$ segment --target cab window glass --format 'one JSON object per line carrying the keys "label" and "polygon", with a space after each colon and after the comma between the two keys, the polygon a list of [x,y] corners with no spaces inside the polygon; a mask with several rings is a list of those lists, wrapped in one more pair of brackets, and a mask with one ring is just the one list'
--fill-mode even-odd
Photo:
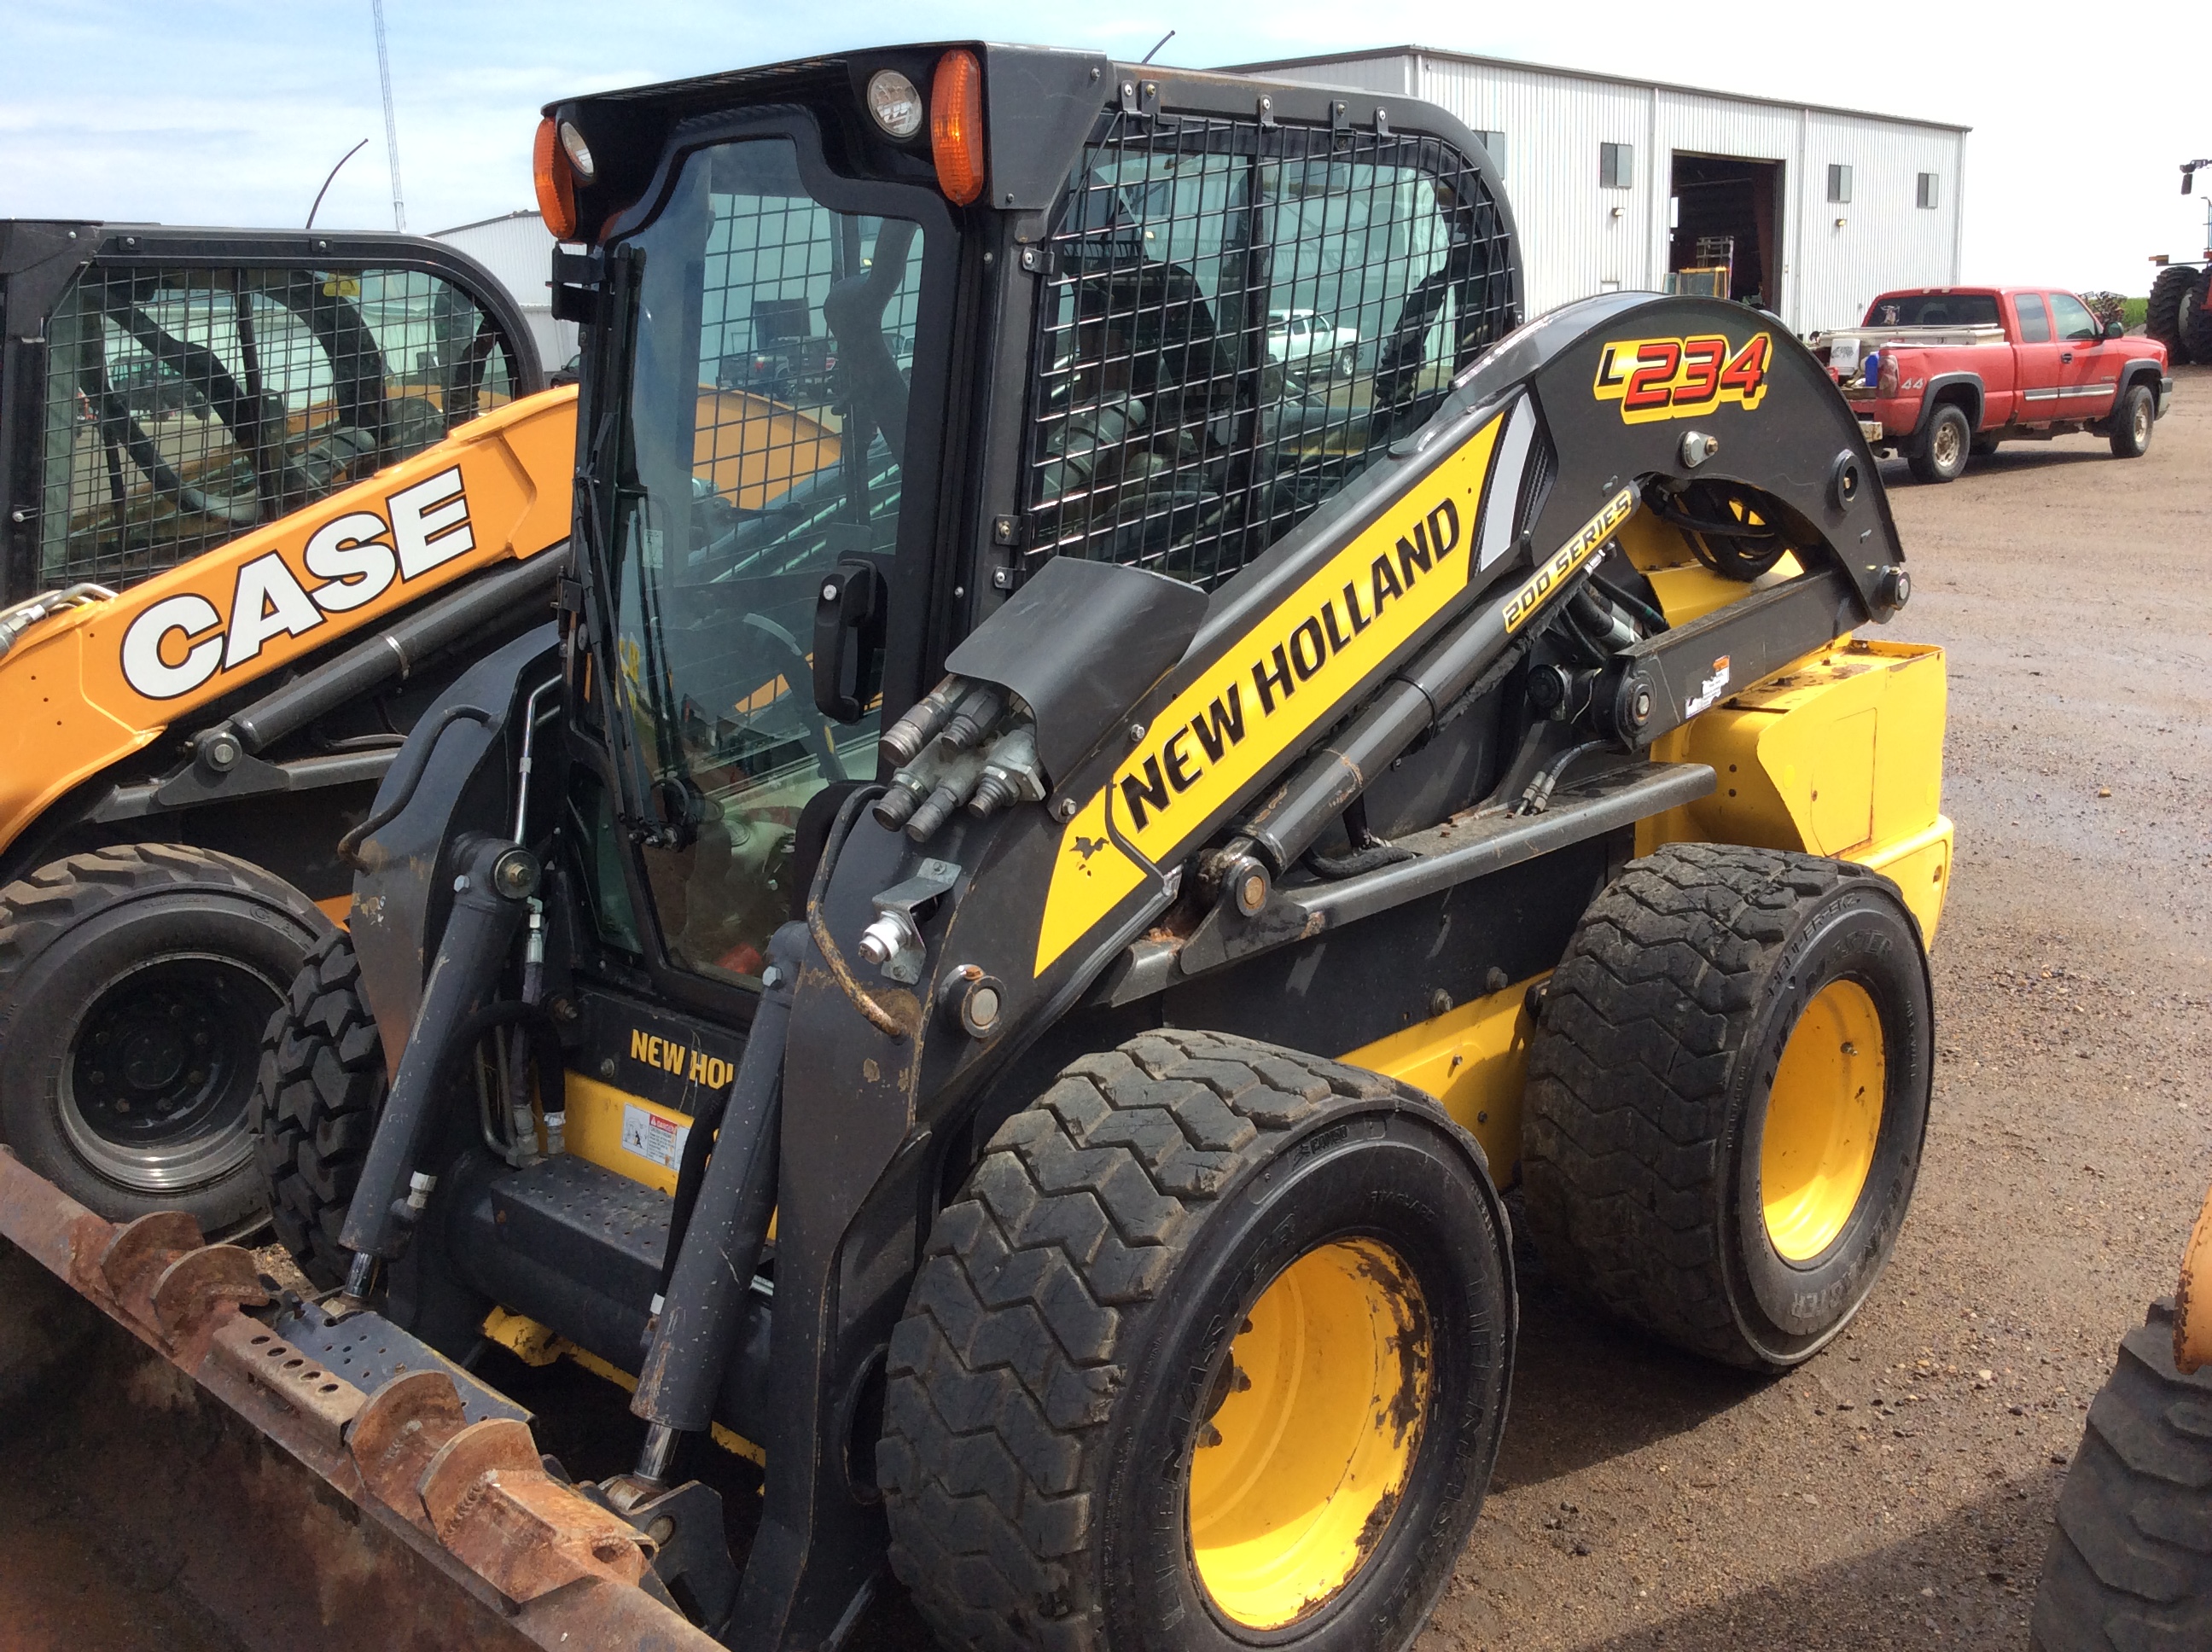
{"label": "cab window glass", "polygon": [[2100,330],[2087,308],[2071,295],[2060,293],[2050,295],[2058,338],[2069,342],[2093,341],[2100,337]]}
{"label": "cab window glass", "polygon": [[925,261],[923,239],[912,220],[837,212],[811,197],[789,138],[736,140],[698,151],[685,161],[667,207],[631,243],[643,259],[629,421],[636,486],[617,530],[613,579],[621,708],[659,807],[677,823],[676,841],[643,851],[648,887],[673,962],[711,977],[757,980],[770,932],[789,915],[793,836],[805,803],[825,784],[874,774],[881,659],[862,664],[857,722],[835,724],[817,708],[812,689],[812,623],[823,577],[849,556],[891,562],[908,496],[903,465]]}
{"label": "cab window glass", "polygon": [[46,391],[40,580],[49,587],[89,580],[119,587],[177,565],[436,443],[454,427],[512,398],[514,361],[488,316],[459,288],[424,271],[262,268],[150,270],[93,266],[51,318]]}
{"label": "cab window glass", "polygon": [[2039,295],[2021,295],[2013,299],[2019,324],[2021,338],[2022,343],[2045,343],[2051,339],[2051,326],[2043,301]]}

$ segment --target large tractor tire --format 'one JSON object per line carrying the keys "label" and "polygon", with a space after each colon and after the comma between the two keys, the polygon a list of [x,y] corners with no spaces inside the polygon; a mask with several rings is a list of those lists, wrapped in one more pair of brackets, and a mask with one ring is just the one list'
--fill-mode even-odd
{"label": "large tractor tire", "polygon": [[249,1117],[276,1237],[310,1279],[328,1289],[342,1285],[350,1259],[337,1241],[386,1090],[386,1065],[376,1024],[362,995],[359,965],[348,936],[332,935],[318,946],[293,980],[283,1006],[267,1022]]}
{"label": "large tractor tire", "polygon": [[2212,264],[2201,270],[2185,293],[2179,319],[2181,339],[2190,361],[2212,364],[2212,311],[2207,311],[2208,299],[2212,299]]}
{"label": "large tractor tire", "polygon": [[2161,268],[2151,288],[2146,310],[2146,334],[2166,345],[2172,362],[2185,365],[2194,360],[2185,337],[2181,314],[2195,288],[2198,272],[2191,266],[2181,265]]}
{"label": "large tractor tire", "polygon": [[0,1135],[29,1166],[102,1215],[120,1221],[153,1212],[186,1211],[210,1237],[235,1235],[258,1223],[264,1204],[246,1120],[261,1032],[312,947],[332,933],[331,921],[300,891],[253,865],[209,850],[150,841],[70,856],[0,890]]}
{"label": "large tractor tire", "polygon": [[1502,1426],[1516,1322],[1507,1228],[1478,1146],[1424,1096],[1374,1074],[1235,1037],[1167,1029],[1073,1064],[1043,1096],[1001,1127],[958,1198],[940,1213],[890,1350],[885,1424],[878,1461],[890,1516],[891,1564],[947,1645],[964,1649],[1218,1652],[1255,1646],[1366,1652],[1408,1645],[1443,1587],[1483,1498]]}
{"label": "large tractor tire", "polygon": [[2212,1645],[2212,1366],[2184,1376],[2174,1362],[2172,1303],[2160,1302],[2123,1341],[2115,1370],[2091,1405],[2085,1433],[2062,1491],[2030,1623],[2034,1652],[2150,1652]]}
{"label": "large tractor tire", "polygon": [[1865,1300],[1894,1245],[1915,1185],[1926,1122],[1932,1067],[1932,1002],[1926,958],[1915,920],[1888,880],[1850,863],[1734,845],[1675,844],[1632,864],[1590,906],[1546,988],[1523,1101],[1527,1218],[1548,1266],[1586,1298],[1682,1347],[1729,1364],[1775,1372],[1806,1360],[1837,1334]]}

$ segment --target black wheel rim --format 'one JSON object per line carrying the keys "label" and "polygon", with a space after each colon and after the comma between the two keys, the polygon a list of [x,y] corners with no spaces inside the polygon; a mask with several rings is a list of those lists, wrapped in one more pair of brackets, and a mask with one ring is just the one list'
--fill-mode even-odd
{"label": "black wheel rim", "polygon": [[60,1082],[60,1118],[73,1147],[100,1175],[136,1191],[174,1195],[206,1185],[237,1169],[252,1151],[245,1115],[255,1077],[260,1035],[283,999],[277,983],[239,960],[214,954],[171,953],[140,962],[111,978],[91,997],[70,1037]]}

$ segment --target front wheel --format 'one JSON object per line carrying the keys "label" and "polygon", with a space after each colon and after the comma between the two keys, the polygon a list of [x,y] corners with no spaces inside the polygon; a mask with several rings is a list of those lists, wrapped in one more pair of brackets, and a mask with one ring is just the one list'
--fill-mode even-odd
{"label": "front wheel", "polygon": [[1254,1646],[1372,1652],[1410,1644],[1440,1593],[1480,1505],[1501,1430],[1516,1321],[1505,1225],[1478,1147],[1425,1096],[1374,1074],[1235,1037],[1167,1029],[1081,1061],[999,1131],[959,1198],[940,1213],[890,1350],[882,1471],[895,1570],[948,1646],[1101,1652],[1223,1652]]}
{"label": "front wheel", "polygon": [[1770,849],[1678,843],[1634,863],[1590,905],[1547,988],[1525,1090],[1523,1176],[1529,1225],[1547,1261],[1583,1296],[1687,1349],[1731,1364],[1777,1372],[1808,1358],[1839,1333],[1867,1297],[1893,1248],[1917,1180],[1932,1076],[1932,1006],[1928,970],[1917,926],[1893,884],[1853,864]]}
{"label": "front wheel", "polygon": [[1917,481],[1925,483],[1948,483],[1956,479],[1966,469],[1974,433],[1963,410],[1953,402],[1939,407],[1917,440],[1908,447],[1907,457],[1911,473]]}
{"label": "front wheel", "polygon": [[96,1212],[116,1221],[173,1209],[193,1215],[210,1236],[233,1234],[258,1220],[263,1206],[246,1118],[262,1031],[311,948],[333,927],[304,895],[260,868],[219,853],[179,845],[145,842],[70,856],[0,890],[0,1133],[27,1164]]}
{"label": "front wheel", "polygon": [[2118,458],[2139,458],[2145,455],[2150,446],[2155,418],[2155,406],[2150,389],[2138,383],[2124,391],[2112,416],[2108,440],[2112,452]]}

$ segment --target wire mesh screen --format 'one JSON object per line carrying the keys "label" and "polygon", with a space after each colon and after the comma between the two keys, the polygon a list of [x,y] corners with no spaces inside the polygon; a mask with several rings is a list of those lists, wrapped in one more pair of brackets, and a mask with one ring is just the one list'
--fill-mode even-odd
{"label": "wire mesh screen", "polygon": [[441,440],[451,428],[511,398],[514,363],[494,324],[461,289],[425,271],[374,269],[343,272],[292,268],[120,269],[94,264],[70,292],[51,320],[46,401],[40,581],[48,587],[88,580],[120,587],[179,564]]}
{"label": "wire mesh screen", "polygon": [[1060,554],[1139,565],[1210,588],[1243,568],[1354,477],[1399,434],[1419,426],[1440,402],[1453,375],[1515,324],[1511,247],[1492,198],[1472,162],[1437,140],[1202,116],[1141,117],[1115,112],[1104,117],[1054,222],[1039,303],[1028,465],[1029,562]]}

